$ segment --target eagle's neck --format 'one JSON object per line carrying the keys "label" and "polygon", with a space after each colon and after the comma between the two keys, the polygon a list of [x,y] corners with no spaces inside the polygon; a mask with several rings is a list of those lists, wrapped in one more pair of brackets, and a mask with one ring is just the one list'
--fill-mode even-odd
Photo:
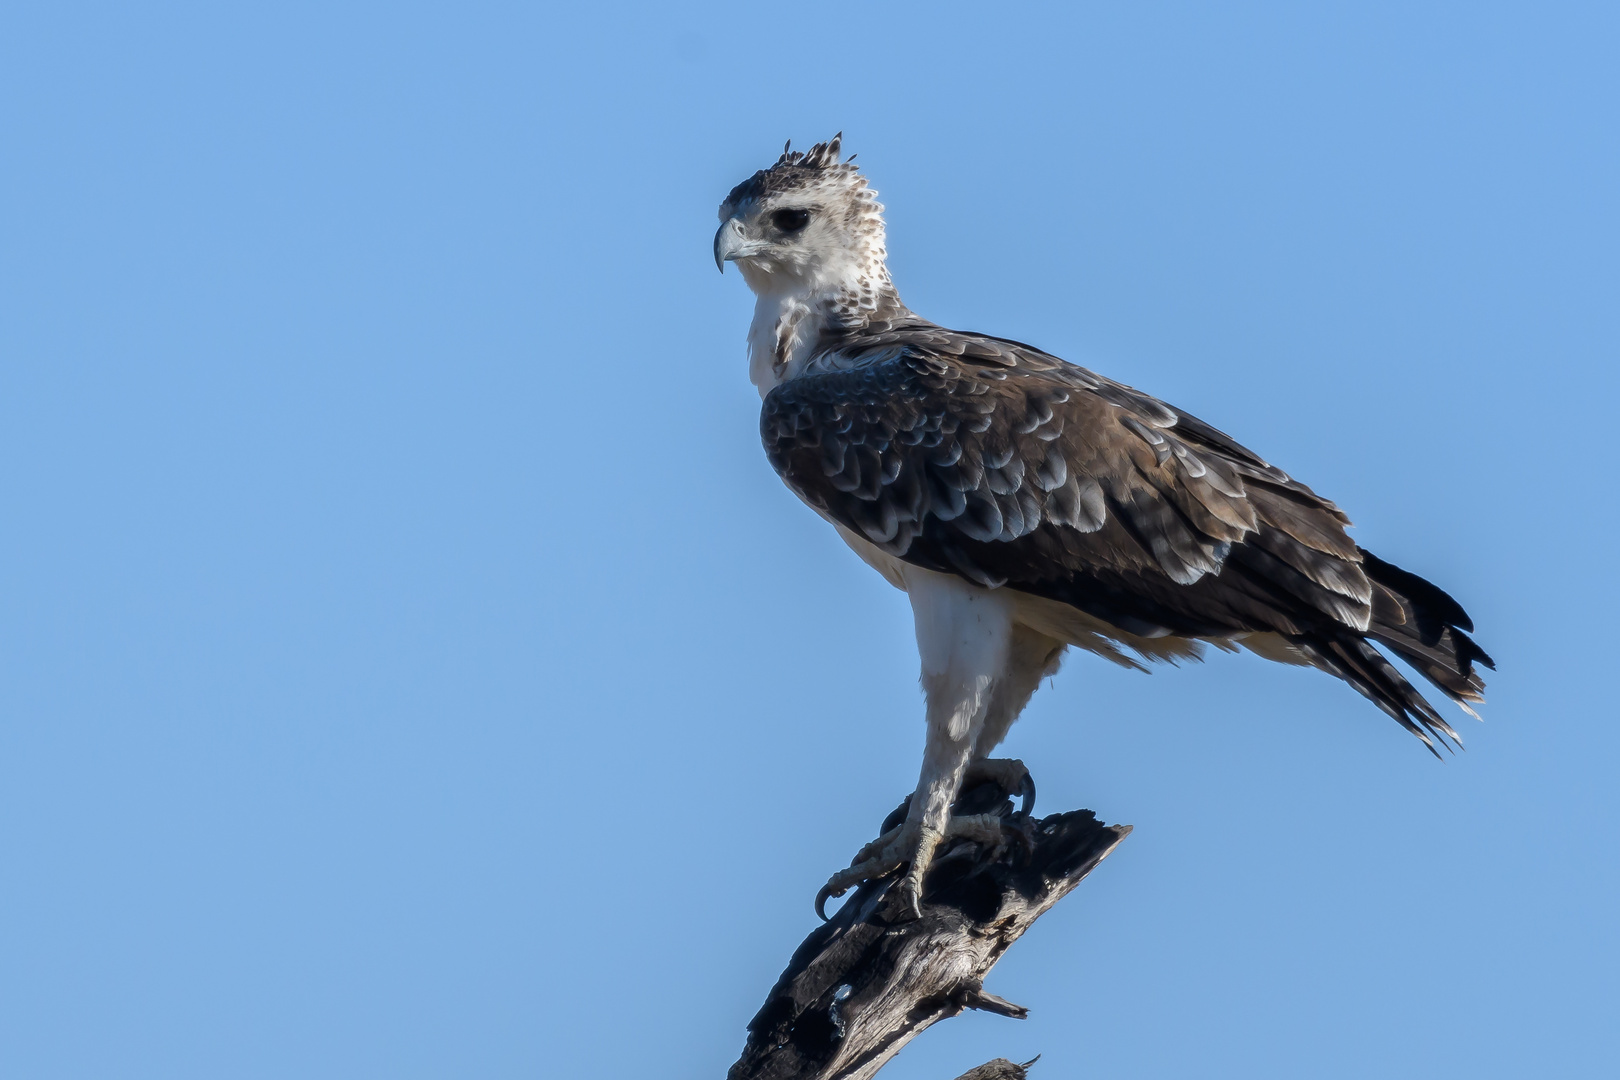
{"label": "eagle's neck", "polygon": [[889,322],[910,313],[899,297],[881,259],[854,261],[840,273],[820,280],[806,280],[796,275],[770,274],[744,267],[745,276],[758,297],[748,337],[751,379],[762,398],[779,384],[802,375],[832,341],[856,335],[876,322]]}

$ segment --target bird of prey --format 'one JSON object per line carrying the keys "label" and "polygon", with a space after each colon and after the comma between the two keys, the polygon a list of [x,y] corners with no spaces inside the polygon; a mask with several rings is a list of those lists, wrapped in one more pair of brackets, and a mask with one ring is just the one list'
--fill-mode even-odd
{"label": "bird of prey", "polygon": [[1209,424],[1146,394],[1015,340],[940,327],[907,309],[887,272],[883,208],[855,164],[841,158],[841,135],[806,152],[790,151],[733,189],[720,207],[713,254],[720,269],[734,261],[758,300],[748,336],[750,377],[763,398],[761,433],[769,461],[791,490],[832,525],[860,558],[908,595],[913,610],[925,697],[926,745],[918,784],[902,822],[863,848],[824,888],[816,906],[862,882],[898,874],[900,911],[918,914],[924,874],[941,840],[958,835],[999,842],[1000,817],[951,817],[949,809],[966,779],[989,778],[1034,797],[1022,762],[988,757],[1070,645],[1123,664],[1196,657],[1205,644],[1319,669],[1346,681],[1430,748],[1458,735],[1380,649],[1404,660],[1462,709],[1484,700],[1478,664],[1493,668],[1460,604],[1437,586],[1360,548],[1345,532],[1349,521],[1337,506]]}

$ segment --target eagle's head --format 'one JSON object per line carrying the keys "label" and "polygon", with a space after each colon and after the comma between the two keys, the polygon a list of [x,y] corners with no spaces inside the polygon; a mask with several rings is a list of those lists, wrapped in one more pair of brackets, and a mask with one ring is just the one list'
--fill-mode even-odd
{"label": "eagle's head", "polygon": [[895,299],[887,271],[883,209],[852,160],[840,160],[841,133],[803,153],[786,149],[776,163],[735,187],[719,208],[720,226],[714,240],[715,261],[723,273],[726,261],[736,262],[752,291],[761,296],[789,294],[822,298],[846,317],[878,308],[886,299]]}

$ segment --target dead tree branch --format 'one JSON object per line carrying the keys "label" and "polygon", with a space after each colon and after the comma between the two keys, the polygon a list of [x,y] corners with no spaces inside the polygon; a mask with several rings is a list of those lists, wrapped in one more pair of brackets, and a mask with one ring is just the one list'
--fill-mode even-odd
{"label": "dead tree branch", "polygon": [[[994,849],[962,839],[939,853],[927,879],[920,920],[898,921],[885,898],[893,878],[861,886],[832,919],[804,940],[749,1027],[744,1053],[728,1073],[728,1080],[868,1080],[916,1035],[938,1021],[972,1008],[1021,1019],[1028,1011],[983,989],[985,976],[1003,953],[1043,914],[1071,890],[1130,832],[1130,827],[1104,825],[1088,810],[1046,816],[1024,831],[1034,842]],[[964,794],[952,811],[961,815],[999,811],[1011,825],[1025,825],[1002,790],[987,782]],[[999,1059],[967,1073],[958,1080],[1022,1080],[1027,1066]]]}

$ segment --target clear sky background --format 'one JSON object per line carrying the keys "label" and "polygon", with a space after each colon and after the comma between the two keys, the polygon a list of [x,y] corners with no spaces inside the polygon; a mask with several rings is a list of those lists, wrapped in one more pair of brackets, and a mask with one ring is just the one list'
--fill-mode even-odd
{"label": "clear sky background", "polygon": [[1045,812],[1085,805],[1137,832],[996,968],[989,988],[1034,1010],[1028,1022],[969,1015],[924,1034],[883,1080],[944,1080],[990,1057],[1044,1055],[1037,1077],[1602,1077],[1620,1056],[1620,795],[1616,789],[1617,354],[1620,350],[1620,17],[1614,4],[1362,3],[653,7],[7,4],[0,32],[0,1074],[34,1078],[720,1078],[789,952],[812,926],[811,898],[915,780],[923,734],[908,606],[779,483],[762,456],[742,343],[752,297],[710,257],[717,203],[792,138],[803,147],[842,128],[888,207],[893,274],[906,301],[935,321],[1025,339],[1156,394],[1222,427],[1348,509],[1361,544],[1456,593],[1499,662],[1483,726],[1458,715],[1469,751],[1443,762],[1330,677],[1235,656],[1144,677],[1075,655],[1014,730],[1009,748],[1036,769]]}

